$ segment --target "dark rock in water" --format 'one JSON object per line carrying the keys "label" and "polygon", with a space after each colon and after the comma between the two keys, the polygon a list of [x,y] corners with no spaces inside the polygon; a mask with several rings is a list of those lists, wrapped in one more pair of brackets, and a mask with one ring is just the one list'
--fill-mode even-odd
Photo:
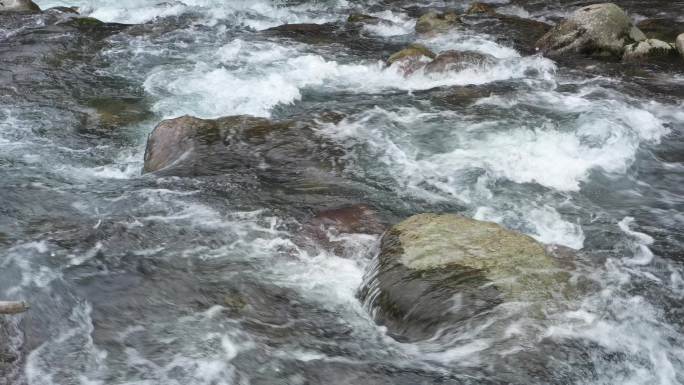
{"label": "dark rock in water", "polygon": [[[37,103],[57,109],[61,114],[75,115],[83,125],[75,127],[80,132],[114,127],[114,121],[108,118],[105,111],[107,100],[142,100],[142,88],[122,78],[103,75],[102,67],[106,65],[106,58],[98,53],[110,46],[107,38],[127,30],[127,25],[101,22],[91,18],[80,18],[73,14],[51,9],[41,13],[0,13],[0,25],[16,32],[0,42],[0,97],[12,97],[15,104]],[[98,119],[93,119],[92,107],[103,112]],[[143,115],[149,113],[146,107],[141,104],[136,107]]]}
{"label": "dark rock in water", "polygon": [[[392,23],[389,21],[378,18],[377,20],[365,19],[365,21],[342,23],[308,24],[287,24],[275,27],[262,31],[263,34],[288,38],[308,44],[333,45],[338,45],[347,47],[359,53],[375,60],[379,60],[400,48],[400,43],[394,42],[389,42],[384,39],[377,39],[362,32],[364,25],[371,24]],[[358,20],[363,18],[360,16],[352,19]]]}
{"label": "dark rock in water", "polygon": [[0,0],[0,13],[5,12],[40,12],[41,10],[39,6],[30,0]]}
{"label": "dark rock in water", "polygon": [[346,22],[353,25],[358,25],[362,26],[367,25],[372,25],[376,26],[378,25],[391,26],[395,24],[392,21],[385,19],[369,15],[356,13],[349,16]]}
{"label": "dark rock in water", "polygon": [[[492,14],[487,13],[483,14],[467,15],[464,19],[468,29],[480,33],[484,33],[496,37],[497,41],[502,44],[512,46],[517,50],[524,54],[532,54],[536,52],[535,46],[538,40],[548,32],[552,27],[551,25],[535,20],[500,14]],[[476,22],[470,23],[471,19]]]}
{"label": "dark rock in water", "polygon": [[414,341],[429,338],[493,308],[504,302],[521,302],[539,304],[530,316],[540,316],[545,303],[564,296],[564,288],[570,275],[561,270],[558,261],[547,252],[546,247],[528,236],[505,229],[497,224],[474,220],[451,214],[419,214],[394,226],[383,236],[376,266],[369,272],[361,295],[366,305],[370,307],[377,322],[387,327],[391,334],[401,340]]}
{"label": "dark rock in water", "polygon": [[75,7],[69,7],[60,6],[56,7],[53,7],[45,10],[44,12],[52,12],[64,14],[71,14],[78,15],[79,13],[78,9]]}
{"label": "dark rock in water", "polygon": [[412,44],[406,48],[392,55],[387,61],[387,65],[392,65],[397,64],[404,75],[408,75],[420,69],[424,69],[426,73],[433,73],[451,71],[460,71],[464,69],[479,66],[487,66],[497,63],[494,56],[473,51],[463,51],[449,50],[436,55],[425,46],[418,44]]}
{"label": "dark rock in water", "polygon": [[387,65],[391,65],[398,61],[411,58],[416,58],[425,57],[433,60],[436,56],[431,50],[423,45],[419,44],[412,44],[404,49],[390,56],[387,61]]}
{"label": "dark rock in water", "polygon": [[365,204],[355,204],[337,208],[322,210],[316,213],[303,227],[301,241],[306,242],[312,240],[320,246],[337,254],[343,254],[345,243],[335,238],[342,234],[356,234],[379,235],[385,231],[386,227],[379,218],[377,211]]}
{"label": "dark rock in water", "polygon": [[432,59],[436,57],[435,53],[428,48],[421,44],[411,44],[411,45],[393,54],[387,60],[387,66],[396,65],[400,72],[407,76],[415,72],[424,67]]}
{"label": "dark rock in water", "polygon": [[140,122],[153,116],[148,104],[142,98],[126,97],[100,97],[89,100],[86,104],[89,107],[94,109],[94,119],[96,124],[105,129],[112,129]]}
{"label": "dark rock in water", "polygon": [[619,57],[623,55],[625,45],[644,40],[646,36],[634,25],[624,10],[612,3],[604,3],[591,5],[578,9],[567,19],[552,29],[537,42],[537,47],[545,54],[551,56],[558,56],[569,53],[575,53],[599,56],[608,56]]}
{"label": "dark rock in water", "polygon": [[364,14],[356,13],[350,15],[347,20],[348,23],[362,23],[375,24],[379,22],[384,19]]}
{"label": "dark rock in water", "polygon": [[245,116],[236,116],[210,120],[201,119],[189,116],[181,117],[162,121],[149,136],[145,153],[144,172],[155,172],[181,163],[194,162],[201,162],[200,155],[210,156],[215,152],[210,149],[229,146],[231,141],[231,134],[244,134],[244,138],[255,137],[264,137],[274,130],[287,129],[287,125],[274,124],[267,119]]}
{"label": "dark rock in water", "polygon": [[430,11],[419,18],[416,23],[415,29],[418,34],[433,34],[446,32],[461,25],[461,20],[458,14],[452,11],[441,13]]}
{"label": "dark rock in water", "polygon": [[[433,90],[431,93],[431,100],[438,105],[442,105],[451,109],[465,108],[471,105],[479,99],[499,94],[504,95],[514,92],[514,88],[501,82],[492,82],[486,84],[478,85],[456,86]],[[472,112],[471,108],[468,112]]]}
{"label": "dark rock in water", "polygon": [[504,36],[500,40],[505,42],[510,41],[514,47],[524,53],[533,53],[535,50],[535,45],[538,40],[552,28],[550,25],[539,21],[512,16],[502,15],[497,15],[499,28],[499,32],[505,31]]}
{"label": "dark rock in water", "polygon": [[420,44],[412,44],[407,47],[393,54],[388,58],[387,63],[388,66],[394,65],[398,65],[401,72],[405,75],[409,75],[414,72],[425,66],[427,62],[436,57],[436,54],[434,53],[428,48]]}
{"label": "dark rock in water", "polygon": [[340,29],[338,25],[331,23],[319,24],[306,23],[302,24],[286,24],[265,30],[264,33],[285,37],[312,44],[324,44],[334,42],[336,37],[339,33]]}
{"label": "dark rock in water", "polygon": [[334,227],[338,233],[351,233],[374,234],[378,235],[385,231],[385,227],[380,221],[375,210],[363,203],[339,208],[323,210],[316,214],[311,223],[317,227]]}
{"label": "dark rock in water", "polygon": [[673,45],[657,39],[648,39],[643,41],[627,45],[623,56],[623,60],[628,61],[641,61],[651,59],[666,58],[674,56],[677,54],[677,50]]}
{"label": "dark rock in water", "polygon": [[475,2],[470,5],[466,12],[467,15],[476,15],[480,14],[493,15],[496,13],[494,7],[489,4],[479,2]]}
{"label": "dark rock in water", "polygon": [[[232,116],[209,120],[186,116],[162,121],[149,136],[145,153],[144,173],[162,171],[166,174],[175,175],[214,175],[234,172],[274,179],[283,178],[282,183],[296,183],[300,189],[310,190],[322,187],[317,184],[331,169],[332,165],[343,152],[335,146],[316,135],[311,129],[313,123],[283,122],[272,121],[268,119],[249,116]],[[312,179],[307,180],[306,175],[312,175]]]}
{"label": "dark rock in water", "polygon": [[452,71],[460,71],[468,68],[489,66],[495,64],[496,60],[494,56],[473,51],[462,51],[450,50],[439,54],[434,60],[426,65],[425,68],[426,73],[430,73]]}
{"label": "dark rock in water", "polygon": [[649,38],[670,42],[675,41],[676,37],[684,30],[684,22],[671,19],[659,18],[653,19],[646,19],[637,23],[637,27]]}

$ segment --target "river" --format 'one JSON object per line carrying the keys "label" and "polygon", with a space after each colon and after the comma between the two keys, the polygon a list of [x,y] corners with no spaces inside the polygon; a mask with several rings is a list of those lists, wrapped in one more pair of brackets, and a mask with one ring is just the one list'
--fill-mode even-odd
{"label": "river", "polygon": [[[673,385],[684,381],[684,67],[623,67],[591,61],[559,62],[521,49],[498,28],[465,28],[426,38],[414,35],[415,13],[430,6],[466,10],[467,1],[412,1],[126,0],[40,0],[40,7],[77,6],[82,14],[116,25],[98,43],[74,50],[75,39],[64,40],[64,58],[57,47],[45,48],[54,60],[2,69],[0,108],[0,299],[26,299],[31,311],[0,322],[0,385],[84,384],[188,385],[251,384],[588,384]],[[341,247],[330,249],[302,239],[302,224],[318,209],[353,203],[371,204],[388,225],[418,212],[454,212],[498,223],[544,242],[578,249],[572,278],[591,287],[588,293],[566,307],[551,309],[543,320],[525,318],[512,306],[509,320],[479,320],[445,338],[410,343],[397,341],[375,322],[357,295],[378,246],[378,234],[337,234]],[[160,120],[185,115],[209,118],[243,114],[282,120],[319,119],[314,135],[336,147],[334,192],[316,194],[316,181],[273,176],[273,183],[255,182],[243,174],[173,176],[141,173],[147,136]],[[416,40],[437,52],[452,49],[479,51],[496,57],[494,66],[445,73],[404,75],[382,63],[391,53]],[[287,23],[342,23],[355,11],[391,20],[391,24],[365,25],[357,38],[326,41],[294,39],[263,31]],[[553,23],[574,10],[580,1],[496,1],[498,12]],[[684,24],[684,3],[664,0],[618,2],[637,20],[664,16]],[[13,53],[36,57],[60,31],[27,36],[25,51],[2,49],[0,58],[19,63]],[[26,23],[0,25],[0,40],[12,41],[32,27]],[[499,339],[482,332],[488,322],[503,322],[507,330]],[[40,16],[33,16],[34,28],[42,26]],[[322,111],[339,117],[324,121]]]}

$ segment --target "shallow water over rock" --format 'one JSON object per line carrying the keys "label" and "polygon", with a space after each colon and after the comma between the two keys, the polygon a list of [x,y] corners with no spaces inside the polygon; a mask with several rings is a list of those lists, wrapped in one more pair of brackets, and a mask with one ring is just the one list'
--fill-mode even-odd
{"label": "shallow water over rock", "polygon": [[[464,15],[472,2],[358,1],[239,1],[39,0],[43,13],[0,13],[0,300],[27,300],[32,308],[24,314],[0,318],[0,384],[649,384],[684,383],[684,273],[682,217],[684,125],[684,61],[627,62],[579,55],[552,60],[534,52],[536,39],[582,4],[568,1],[493,1],[494,12]],[[377,323],[360,298],[364,275],[376,265],[383,230],[411,216],[424,212],[451,213],[499,224],[545,243],[576,249],[558,257],[569,283],[580,289],[556,307],[545,307],[543,317],[531,316],[526,303],[504,300],[475,315],[462,317],[445,332],[404,341]],[[206,120],[248,115],[251,122],[286,125],[284,130],[247,132],[227,123],[212,142],[192,154],[192,162],[143,174],[147,137],[161,121],[186,115]],[[420,69],[408,73],[386,62],[391,54],[418,43],[435,53],[472,52],[488,60],[431,71]],[[635,23],[648,19],[682,23],[682,1],[618,1]],[[459,25],[434,34],[415,34],[417,18],[432,11],[459,14]],[[383,22],[356,22],[348,17],[362,13]],[[78,7],[79,14],[49,7]]]}

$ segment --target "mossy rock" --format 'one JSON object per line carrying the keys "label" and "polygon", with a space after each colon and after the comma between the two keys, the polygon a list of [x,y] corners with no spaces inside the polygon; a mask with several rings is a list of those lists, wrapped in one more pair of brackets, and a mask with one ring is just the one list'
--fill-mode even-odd
{"label": "mossy rock", "polygon": [[[438,331],[482,314],[505,302],[532,303],[530,317],[542,317],[544,308],[551,302],[567,298],[571,291],[568,287],[569,274],[541,243],[526,235],[508,230],[494,223],[479,221],[452,214],[420,214],[409,218],[391,228],[383,237],[376,267],[370,274],[370,279],[361,292],[363,300],[372,308],[377,322],[386,326],[392,335],[400,339],[412,341],[430,338]],[[461,306],[458,313],[448,311],[455,297],[460,298]]]}
{"label": "mossy rock", "polygon": [[461,25],[461,17],[456,13],[451,11],[442,13],[431,11],[421,16],[416,23],[415,29],[418,34],[434,34],[447,32]]}
{"label": "mossy rock", "polygon": [[70,20],[67,24],[73,26],[77,28],[89,28],[101,26],[105,23],[97,19],[90,17],[75,17]]}
{"label": "mossy rock", "polygon": [[395,53],[388,58],[387,63],[389,65],[402,60],[410,58],[416,58],[425,57],[430,59],[434,59],[437,55],[428,48],[423,45],[419,44],[412,44],[400,51]]}
{"label": "mossy rock", "polygon": [[488,4],[479,2],[475,2],[470,5],[466,12],[467,15],[495,15],[496,13],[495,8]]}
{"label": "mossy rock", "polygon": [[103,128],[116,128],[129,125],[143,121],[152,117],[153,115],[145,101],[141,99],[123,98],[96,98],[88,101],[87,106],[94,109],[96,114],[97,124]]}
{"label": "mossy rock", "polygon": [[348,17],[347,22],[352,23],[376,23],[381,20],[380,18],[364,14],[359,13],[356,13],[352,14]]}

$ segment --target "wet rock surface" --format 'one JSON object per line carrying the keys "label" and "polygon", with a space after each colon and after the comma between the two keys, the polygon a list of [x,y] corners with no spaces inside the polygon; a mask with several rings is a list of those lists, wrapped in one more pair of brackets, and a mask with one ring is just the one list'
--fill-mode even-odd
{"label": "wet rock surface", "polygon": [[419,17],[416,23],[415,31],[419,34],[434,35],[434,34],[447,32],[452,29],[457,28],[461,23],[460,17],[456,12],[450,11],[441,13],[434,11],[430,11]]}
{"label": "wet rock surface", "polygon": [[666,58],[674,56],[677,54],[676,48],[671,44],[660,40],[652,39],[646,39],[646,40],[636,43],[631,44],[625,47],[625,51],[623,56],[623,60],[630,61],[641,61],[651,59]]}
{"label": "wet rock surface", "polygon": [[537,47],[546,54],[552,56],[557,56],[569,53],[577,53],[601,56],[621,56],[624,51],[624,45],[643,40],[647,37],[635,26],[630,18],[623,9],[612,3],[603,3],[583,7],[574,12],[569,18],[556,26],[537,42]]}
{"label": "wet rock surface", "polygon": [[655,18],[653,19],[645,19],[637,23],[637,27],[650,39],[656,39],[668,42],[672,42],[676,39],[677,35],[684,31],[684,21],[677,21],[676,19],[660,18]]}
{"label": "wet rock surface", "polygon": [[398,61],[419,59],[423,57],[429,59],[433,59],[437,56],[432,51],[423,45],[419,44],[413,44],[404,49],[400,51],[395,53],[388,58],[387,63],[389,65],[391,65]]}
{"label": "wet rock surface", "polygon": [[436,54],[431,51],[426,47],[420,44],[413,44],[393,54],[388,58],[386,63],[390,66],[394,65],[398,67],[399,71],[406,75],[409,75],[420,69],[424,68],[426,64],[436,57]]}
{"label": "wet rock surface", "polygon": [[0,13],[19,12],[33,12],[33,13],[41,11],[40,7],[31,0],[2,0],[0,3]]}
{"label": "wet rock surface", "polygon": [[[194,176],[218,174],[231,170],[247,173],[268,170],[274,174],[280,172],[296,176],[308,168],[323,167],[327,164],[326,157],[334,155],[336,149],[331,145],[327,150],[324,143],[316,143],[316,139],[305,125],[292,122],[274,122],[267,119],[248,116],[235,116],[209,120],[186,116],[178,118],[166,120],[157,125],[148,138],[143,172],[163,171],[169,175],[190,175]],[[320,157],[318,162],[313,160],[316,156]]]}
{"label": "wet rock surface", "polygon": [[[680,264],[683,238],[679,209],[682,150],[682,62],[676,57],[665,60],[607,60],[582,53],[549,58],[534,54],[536,40],[588,2],[523,0],[478,5],[400,0],[369,2],[255,1],[249,2],[98,2],[71,9],[0,13],[0,296],[30,300],[32,311],[0,320],[0,385],[145,383],[208,385],[257,384],[325,384],[416,385],[678,383],[682,367]],[[582,251],[554,248],[514,264],[426,266],[397,262],[403,240],[386,227],[419,212],[458,212]],[[618,1],[631,20],[660,20],[640,23],[647,38],[673,43],[682,1]],[[399,304],[380,315],[363,306],[356,294],[382,245],[394,268],[385,272],[392,301]],[[384,61],[411,44],[422,44],[417,69],[402,73]],[[457,15],[461,21],[417,35],[417,19],[430,12]],[[437,247],[463,240],[438,228],[413,234]],[[142,154],[151,131],[148,165]],[[496,227],[497,242],[511,232]],[[541,245],[515,232],[521,243]]]}
{"label": "wet rock surface", "polygon": [[[110,130],[115,120],[141,121],[149,116],[141,90],[123,78],[102,75],[100,69],[103,65],[98,52],[107,46],[106,38],[126,30],[126,24],[104,23],[92,18],[83,18],[71,13],[66,14],[58,10],[48,10],[42,14],[0,14],[0,20],[6,27],[15,28],[25,25],[30,25],[0,41],[0,85],[1,99],[10,100],[19,105],[29,105],[33,103],[48,104],[53,108],[59,109],[62,115],[78,115],[83,124],[89,126],[91,131]],[[129,103],[138,104],[134,111],[104,111],[113,104]],[[35,87],[36,82],[40,82],[40,88]],[[103,104],[103,100],[113,100]]]}
{"label": "wet rock surface", "polygon": [[387,327],[399,339],[411,341],[435,338],[442,334],[448,334],[448,330],[484,313],[507,301],[528,303],[540,302],[563,297],[562,290],[569,277],[568,273],[560,271],[560,266],[541,244],[527,236],[507,230],[496,224],[478,221],[451,214],[418,214],[392,227],[382,239],[377,264],[369,273],[366,286],[362,291],[362,298],[371,309],[378,323]]}
{"label": "wet rock surface", "polygon": [[313,23],[287,24],[269,28],[260,32],[265,35],[282,37],[309,44],[337,46],[348,48],[359,54],[372,58],[380,59],[389,55],[400,48],[401,42],[389,42],[363,32],[363,26],[368,25],[390,25],[391,22],[365,15],[350,15],[345,23],[329,23],[317,24]]}
{"label": "wet rock surface", "polygon": [[386,225],[379,215],[377,210],[365,204],[355,204],[331,209],[320,210],[303,225],[303,231],[298,242],[305,246],[318,246],[340,255],[349,255],[360,251],[345,241],[344,237],[349,235],[358,236],[380,236],[386,229]]}
{"label": "wet rock surface", "polygon": [[441,53],[425,66],[426,73],[430,73],[450,71],[461,71],[468,68],[481,68],[495,64],[496,60],[494,56],[471,51],[462,51],[450,50]]}

